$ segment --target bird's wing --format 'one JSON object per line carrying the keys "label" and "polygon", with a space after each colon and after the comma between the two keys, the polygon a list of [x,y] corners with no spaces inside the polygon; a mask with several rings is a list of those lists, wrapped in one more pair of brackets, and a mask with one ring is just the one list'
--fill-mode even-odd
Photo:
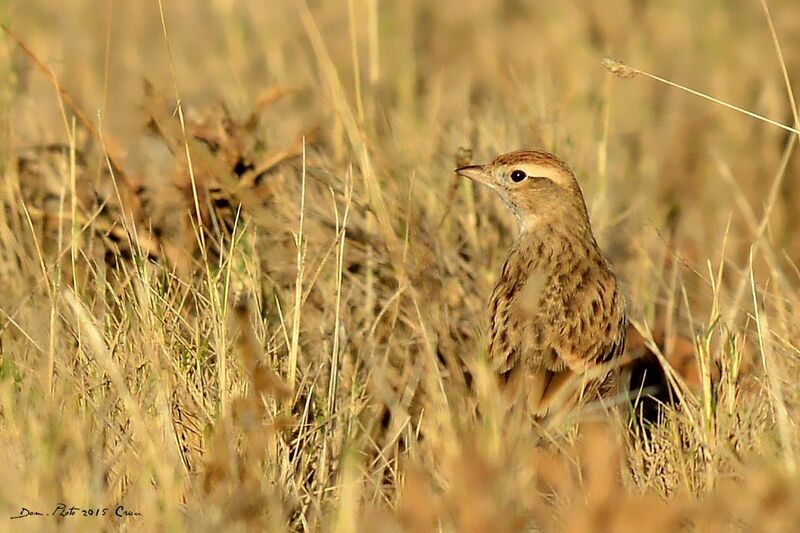
{"label": "bird's wing", "polygon": [[623,354],[624,349],[627,325],[622,297],[618,291],[616,281],[611,272],[601,272],[593,284],[594,290],[585,292],[568,301],[560,311],[560,319],[553,321],[549,333],[549,340],[559,358],[574,372],[584,372],[590,368],[609,363]]}
{"label": "bird's wing", "polygon": [[574,391],[583,391],[587,383],[599,384],[611,368],[605,366],[623,353],[626,328],[624,306],[621,295],[617,291],[616,280],[610,270],[600,268],[554,282],[553,278],[533,275],[523,280],[508,277],[507,283],[499,283],[493,295],[491,312],[493,317],[492,356],[495,367],[510,384],[521,378],[525,383],[526,394],[535,412],[541,415],[551,411],[554,406],[565,404],[575,399]]}
{"label": "bird's wing", "polygon": [[583,373],[589,368],[608,362],[621,355],[624,345],[626,326],[623,300],[617,289],[616,279],[610,271],[599,268],[582,281],[590,290],[577,291],[575,285],[565,292],[565,287],[550,284],[545,276],[530,275],[521,282],[497,284],[492,300],[492,354],[494,367],[500,374],[509,374],[522,365],[530,372],[542,371],[559,372],[568,369],[576,373]]}

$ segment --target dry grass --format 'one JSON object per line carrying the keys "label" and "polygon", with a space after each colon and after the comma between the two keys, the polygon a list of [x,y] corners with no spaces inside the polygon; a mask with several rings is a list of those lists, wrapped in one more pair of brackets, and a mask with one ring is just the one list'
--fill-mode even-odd
{"label": "dry grass", "polygon": [[[418,2],[338,1],[81,3],[34,0],[0,3],[0,17],[50,71],[43,72],[9,37],[0,38],[0,173],[0,522],[2,529],[252,530],[397,531],[673,531],[677,529],[793,531],[800,520],[797,427],[800,338],[800,166],[794,133],[644,77],[620,80],[600,68],[603,56],[617,57],[644,71],[795,129],[798,125],[790,84],[800,79],[800,10],[794,0],[770,1],[772,28],[762,2],[591,0],[539,3],[510,0]],[[599,239],[620,277],[641,339],[631,344],[665,363],[682,401],[650,426],[627,422],[627,407],[591,406],[561,423],[539,428],[502,401],[485,362],[485,301],[516,227],[492,194],[457,180],[451,170],[469,155],[479,161],[522,146],[553,150],[573,165],[583,186]],[[59,502],[87,509],[122,506],[141,514],[125,518],[39,517],[10,520],[23,507],[49,514]]]}

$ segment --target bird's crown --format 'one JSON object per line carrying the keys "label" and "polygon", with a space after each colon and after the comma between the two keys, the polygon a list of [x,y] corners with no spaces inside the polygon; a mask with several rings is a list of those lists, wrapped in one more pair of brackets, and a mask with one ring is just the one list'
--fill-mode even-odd
{"label": "bird's crown", "polygon": [[489,187],[496,192],[517,216],[524,229],[532,227],[545,220],[552,221],[561,217],[566,222],[588,223],[585,206],[580,188],[571,170],[561,159],[547,152],[535,150],[521,150],[499,155],[490,164],[465,166],[456,170],[457,173]]}

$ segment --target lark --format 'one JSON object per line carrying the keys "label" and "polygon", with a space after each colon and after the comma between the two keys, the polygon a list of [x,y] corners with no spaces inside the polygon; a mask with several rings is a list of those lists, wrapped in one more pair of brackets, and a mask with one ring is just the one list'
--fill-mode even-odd
{"label": "lark", "polygon": [[489,305],[490,327],[489,356],[506,389],[513,394],[523,394],[534,417],[543,418],[587,400],[615,392],[618,384],[616,367],[623,353],[627,326],[624,302],[615,276],[596,242],[581,189],[572,171],[564,162],[548,152],[524,150],[500,155],[489,164],[465,166],[457,169],[457,173],[494,190],[518,219],[520,231],[509,252],[491,296]]}

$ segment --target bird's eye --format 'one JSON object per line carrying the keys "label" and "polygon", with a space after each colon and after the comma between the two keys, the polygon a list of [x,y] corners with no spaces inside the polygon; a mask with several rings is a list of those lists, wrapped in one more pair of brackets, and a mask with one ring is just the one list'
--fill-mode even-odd
{"label": "bird's eye", "polygon": [[523,180],[527,177],[525,172],[521,170],[515,170],[511,173],[511,177],[512,181],[517,182],[517,183],[522,181]]}

